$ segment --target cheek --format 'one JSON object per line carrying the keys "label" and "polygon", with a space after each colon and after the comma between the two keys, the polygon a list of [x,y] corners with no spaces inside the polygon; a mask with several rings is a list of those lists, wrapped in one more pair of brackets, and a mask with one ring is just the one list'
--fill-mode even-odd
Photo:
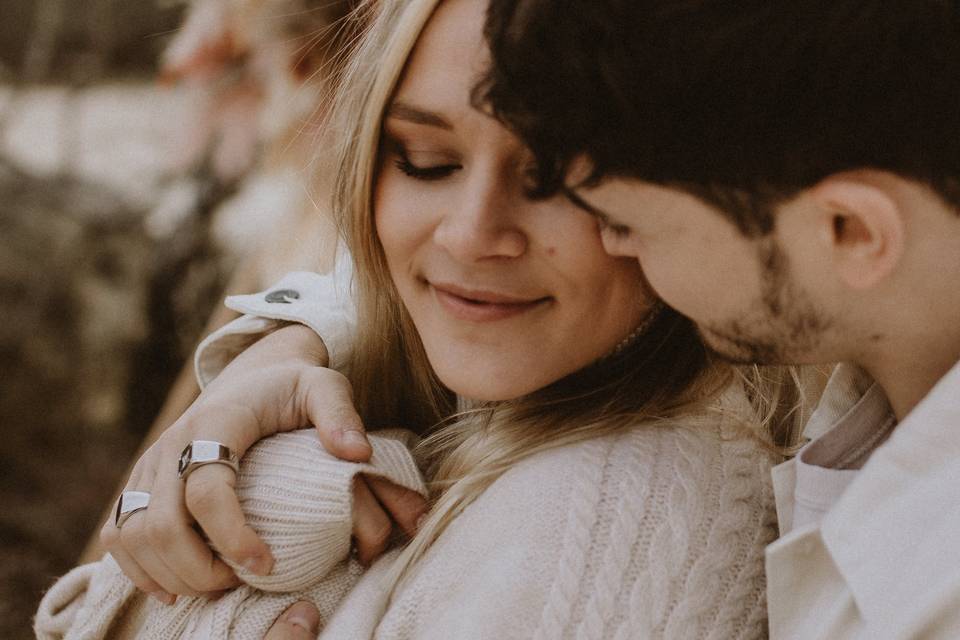
{"label": "cheek", "polygon": [[388,172],[379,178],[375,186],[373,197],[374,227],[392,275],[396,278],[398,269],[402,270],[404,263],[429,234],[429,216],[423,214],[427,206],[413,189],[402,180]]}
{"label": "cheek", "polygon": [[570,349],[579,353],[578,358],[581,366],[607,353],[638,325],[656,298],[646,285],[642,270],[634,258],[612,258],[601,250],[598,242],[595,251],[581,251],[579,260],[572,261],[565,266],[569,284],[569,318],[574,327],[572,332],[575,336]]}

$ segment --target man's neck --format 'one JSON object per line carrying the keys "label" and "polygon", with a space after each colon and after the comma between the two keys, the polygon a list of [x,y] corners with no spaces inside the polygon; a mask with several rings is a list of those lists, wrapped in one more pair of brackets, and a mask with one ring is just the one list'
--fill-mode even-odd
{"label": "man's neck", "polygon": [[881,353],[874,361],[859,363],[883,388],[898,421],[902,420],[930,391],[943,376],[960,361],[960,341],[949,344],[917,345],[894,352],[892,356],[886,357]]}

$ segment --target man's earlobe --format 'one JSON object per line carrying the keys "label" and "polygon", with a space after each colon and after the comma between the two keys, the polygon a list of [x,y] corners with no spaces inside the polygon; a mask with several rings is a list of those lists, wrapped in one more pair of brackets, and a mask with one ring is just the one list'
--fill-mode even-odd
{"label": "man's earlobe", "polygon": [[812,189],[811,196],[823,216],[821,228],[823,237],[830,245],[835,268],[840,279],[853,289],[867,289],[888,277],[897,267],[904,250],[905,224],[902,211],[895,197],[876,184],[845,176],[830,176]]}

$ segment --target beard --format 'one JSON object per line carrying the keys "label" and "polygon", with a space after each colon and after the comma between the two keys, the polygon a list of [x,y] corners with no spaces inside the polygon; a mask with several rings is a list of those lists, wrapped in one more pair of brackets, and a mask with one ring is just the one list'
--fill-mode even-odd
{"label": "beard", "polygon": [[764,340],[756,337],[751,333],[743,330],[736,321],[724,327],[704,327],[698,325],[697,330],[708,351],[714,356],[729,363],[746,365],[751,364],[794,364],[793,359],[785,353],[783,345],[771,340]]}
{"label": "beard", "polygon": [[826,331],[833,325],[833,321],[827,313],[815,305],[812,299],[790,276],[786,258],[772,239],[767,239],[760,246],[759,253],[763,267],[761,295],[746,313],[736,319],[712,323],[698,323],[697,329],[708,350],[721,359],[738,364],[804,364],[814,359]]}

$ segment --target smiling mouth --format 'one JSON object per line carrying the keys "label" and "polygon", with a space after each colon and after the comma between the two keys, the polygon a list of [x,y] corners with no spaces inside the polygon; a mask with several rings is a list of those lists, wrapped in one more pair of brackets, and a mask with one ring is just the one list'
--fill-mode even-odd
{"label": "smiling mouth", "polygon": [[520,315],[541,307],[554,299],[549,296],[538,298],[521,298],[492,292],[469,290],[452,285],[432,283],[428,282],[429,287],[442,307],[457,319],[474,322],[488,322],[506,319]]}

